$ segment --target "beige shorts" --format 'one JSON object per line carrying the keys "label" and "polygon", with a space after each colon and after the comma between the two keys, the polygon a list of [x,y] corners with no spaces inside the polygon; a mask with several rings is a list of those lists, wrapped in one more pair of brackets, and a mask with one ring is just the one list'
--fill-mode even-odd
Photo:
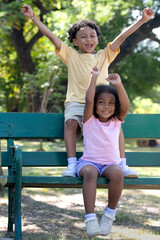
{"label": "beige shorts", "polygon": [[82,131],[82,120],[84,112],[84,108],[85,104],[76,102],[67,102],[63,105],[65,105],[65,109],[64,114],[65,122],[70,119],[75,119],[78,123]]}

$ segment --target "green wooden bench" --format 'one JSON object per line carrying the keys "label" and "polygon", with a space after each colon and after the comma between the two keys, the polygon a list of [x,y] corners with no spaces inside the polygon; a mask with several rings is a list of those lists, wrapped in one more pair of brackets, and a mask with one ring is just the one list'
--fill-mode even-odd
{"label": "green wooden bench", "polygon": [[[14,144],[14,140],[29,139],[63,139],[64,123],[63,114],[24,113],[0,113],[0,139],[7,139],[7,151],[1,152],[1,166],[8,168],[8,176],[0,176],[0,184],[4,187],[8,187],[8,231],[13,232],[13,226],[15,223],[15,239],[18,240],[22,239],[21,220],[21,189],[25,187],[56,188],[81,188],[83,179],[78,177],[74,178],[70,178],[57,176],[22,176],[22,168],[27,167],[60,167],[68,165],[66,159],[67,159],[66,152],[23,152],[20,146]],[[144,139],[160,139],[160,114],[128,114],[122,127],[124,132],[125,138],[133,139],[137,138]],[[126,152],[127,164],[132,167],[160,167],[160,152]],[[124,189],[160,189],[160,177],[140,177],[136,179],[124,179]],[[97,182],[97,188],[108,188],[108,181],[104,178],[99,178]],[[80,157],[82,153],[78,152],[76,157]]]}

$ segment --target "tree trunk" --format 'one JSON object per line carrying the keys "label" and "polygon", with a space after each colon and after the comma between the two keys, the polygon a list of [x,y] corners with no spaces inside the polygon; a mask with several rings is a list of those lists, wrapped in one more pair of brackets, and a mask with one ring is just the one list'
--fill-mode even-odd
{"label": "tree trunk", "polygon": [[[24,38],[23,35],[23,29],[19,30],[13,28],[12,36],[12,40],[16,49],[22,73],[26,73],[34,74],[36,70],[35,71],[35,66],[32,60],[31,55],[31,51],[29,47],[29,44],[26,43]],[[32,94],[33,95],[32,93],[28,94],[27,99],[28,112],[35,112],[39,111],[40,101],[40,94],[38,90],[37,93],[33,98]]]}

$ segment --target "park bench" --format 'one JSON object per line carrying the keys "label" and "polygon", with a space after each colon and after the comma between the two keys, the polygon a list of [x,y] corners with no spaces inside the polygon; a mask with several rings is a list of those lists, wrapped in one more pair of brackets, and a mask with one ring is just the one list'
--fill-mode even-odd
{"label": "park bench", "polygon": [[[66,152],[24,152],[19,145],[15,145],[13,141],[26,139],[30,140],[35,139],[51,140],[56,139],[63,139],[64,123],[64,118],[63,114],[45,113],[0,113],[0,139],[7,139],[7,151],[1,151],[1,167],[8,167],[8,175],[0,176],[0,182],[2,186],[8,188],[8,232],[13,232],[13,225],[15,225],[15,239],[18,240],[22,239],[21,222],[21,190],[26,187],[53,188],[82,188],[82,178],[77,177],[75,178],[70,178],[58,176],[28,176],[22,175],[22,168],[29,167],[63,167],[67,165],[67,160]],[[131,139],[160,139],[160,114],[128,114],[125,121],[122,125],[125,137]],[[160,152],[126,152],[127,164],[132,167],[160,167]],[[124,178],[124,189],[160,189],[160,177],[140,177],[136,178]],[[99,178],[97,181],[97,188],[107,188],[109,182],[104,178]],[[80,157],[82,153],[78,152],[76,157]]]}

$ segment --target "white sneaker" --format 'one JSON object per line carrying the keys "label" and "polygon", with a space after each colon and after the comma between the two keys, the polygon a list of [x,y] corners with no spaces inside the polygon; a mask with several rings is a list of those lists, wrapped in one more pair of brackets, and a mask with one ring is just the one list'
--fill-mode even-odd
{"label": "white sneaker", "polygon": [[76,177],[76,164],[69,164],[67,168],[62,174],[63,177]]}
{"label": "white sneaker", "polygon": [[101,231],[98,221],[96,217],[92,217],[88,218],[84,221],[86,225],[87,235],[88,237],[92,237],[98,235],[100,235]]}
{"label": "white sneaker", "polygon": [[100,221],[101,234],[99,235],[105,236],[109,234],[111,230],[113,223],[113,222],[115,219],[115,215],[111,216],[113,215],[109,215],[106,211],[104,211],[102,217]]}
{"label": "white sneaker", "polygon": [[128,164],[127,166],[126,164],[126,160],[127,159],[123,158],[120,164],[122,168],[124,175],[124,177],[129,178],[138,178],[138,174],[136,170],[129,168]]}

